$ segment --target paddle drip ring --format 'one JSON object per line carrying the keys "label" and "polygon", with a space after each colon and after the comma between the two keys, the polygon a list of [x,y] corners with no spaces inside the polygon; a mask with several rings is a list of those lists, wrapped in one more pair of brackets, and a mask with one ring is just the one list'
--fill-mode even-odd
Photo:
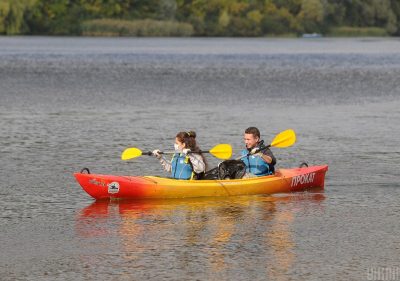
{"label": "paddle drip ring", "polygon": [[310,166],[305,162],[302,162],[299,166],[299,168],[308,167]]}
{"label": "paddle drip ring", "polygon": [[85,167],[86,168],[84,168],[79,172],[82,174],[86,171],[88,175],[89,173],[90,175],[90,173],[89,169]]}

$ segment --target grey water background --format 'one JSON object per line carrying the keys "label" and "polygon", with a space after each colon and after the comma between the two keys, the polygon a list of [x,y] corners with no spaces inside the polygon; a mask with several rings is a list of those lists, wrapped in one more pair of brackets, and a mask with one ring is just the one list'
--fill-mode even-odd
{"label": "grey water background", "polygon": [[[400,281],[399,195],[400,117],[400,41],[396,39],[205,39],[172,39],[0,37],[0,242],[0,280],[208,280],[381,280],[385,269]],[[148,156],[126,162],[120,161],[120,154],[126,147],[137,147],[144,150],[171,149],[175,134],[182,130],[196,130],[201,148],[208,149],[219,143],[230,143],[237,153],[243,146],[243,130],[249,126],[259,126],[264,141],[271,142],[276,133],[292,127],[298,135],[294,147],[272,150],[278,160],[277,168],[295,167],[304,160],[312,165],[329,164],[325,190],[292,194],[203,199],[126,202],[94,202],[75,182],[72,174],[87,166],[94,173],[134,175],[165,175],[157,161]],[[211,166],[219,162],[208,157]]]}

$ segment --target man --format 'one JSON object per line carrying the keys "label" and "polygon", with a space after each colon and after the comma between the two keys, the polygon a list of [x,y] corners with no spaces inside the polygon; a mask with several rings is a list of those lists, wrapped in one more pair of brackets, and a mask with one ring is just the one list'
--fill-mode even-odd
{"label": "man", "polygon": [[260,134],[259,130],[255,127],[250,127],[245,130],[244,139],[245,144],[247,149],[246,149],[241,152],[242,156],[242,160],[246,165],[246,172],[250,174],[249,176],[262,176],[269,175],[273,174],[275,170],[274,166],[276,163],[276,159],[269,148],[266,148],[262,141],[260,139]]}

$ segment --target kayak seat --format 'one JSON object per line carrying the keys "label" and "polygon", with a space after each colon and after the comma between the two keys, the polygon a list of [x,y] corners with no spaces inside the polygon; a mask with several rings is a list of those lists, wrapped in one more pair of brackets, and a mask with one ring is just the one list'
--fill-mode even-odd
{"label": "kayak seat", "polygon": [[86,171],[87,174],[90,174],[90,170],[88,168],[84,167],[85,168],[81,169],[80,173],[82,174]]}
{"label": "kayak seat", "polygon": [[299,166],[299,168],[308,167],[309,167],[308,163],[306,162],[302,162]]}

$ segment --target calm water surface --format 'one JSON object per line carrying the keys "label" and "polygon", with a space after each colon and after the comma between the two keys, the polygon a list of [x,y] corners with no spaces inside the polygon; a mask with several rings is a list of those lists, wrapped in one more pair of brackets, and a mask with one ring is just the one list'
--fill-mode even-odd
{"label": "calm water surface", "polygon": [[[381,280],[384,276],[400,280],[400,240],[399,236],[400,196],[399,171],[400,143],[400,41],[395,39],[107,39],[26,37],[0,37],[0,195],[0,280],[357,280]],[[183,130],[196,130],[201,148],[208,149],[219,143],[231,143],[237,153],[242,147],[242,132],[249,126],[259,127],[266,142],[285,129],[292,128],[297,132],[297,142],[293,147],[273,150],[280,168],[298,166],[300,162],[329,165],[325,189],[305,193],[211,199],[169,200],[130,202],[95,202],[81,190],[71,174],[85,167],[96,173],[141,175],[146,174],[165,175],[155,158],[143,157],[127,162],[120,161],[120,153],[128,147],[171,149],[176,132]],[[211,165],[219,163],[216,159],[208,158]]]}

